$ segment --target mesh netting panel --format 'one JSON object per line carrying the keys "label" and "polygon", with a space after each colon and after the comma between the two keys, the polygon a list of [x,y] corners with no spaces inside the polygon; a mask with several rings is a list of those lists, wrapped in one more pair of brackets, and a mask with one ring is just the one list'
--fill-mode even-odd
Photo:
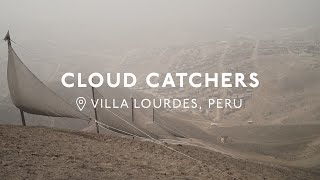
{"label": "mesh netting panel", "polygon": [[[163,119],[161,117],[157,112],[159,110],[155,109],[153,115],[152,113],[153,111],[152,108],[143,109],[145,108],[141,108],[136,110],[134,114],[135,118],[136,119],[140,120],[140,119],[145,121],[146,127],[147,129],[155,134],[159,135],[162,138],[167,138],[174,139],[175,137],[184,138],[185,136],[171,125],[169,124]],[[137,101],[138,106],[142,106],[140,102],[144,99],[146,98],[140,95],[142,94],[137,93],[135,94],[132,95],[138,100]],[[154,116],[154,117],[151,116],[155,115]]]}
{"label": "mesh netting panel", "polygon": [[[112,127],[112,129],[110,130],[116,131],[120,133],[128,135],[129,134],[123,133],[125,132],[138,136],[148,138],[150,136],[154,138],[158,138],[158,136],[143,128],[139,125],[136,123],[131,121],[126,114],[117,109],[107,109],[104,107],[101,108],[101,104],[99,103],[102,101],[98,101],[98,104],[96,108],[99,122],[100,121],[107,125]],[[95,97],[98,100],[105,99],[96,89],[94,89]]]}
{"label": "mesh netting panel", "polygon": [[11,45],[9,48],[7,73],[8,85],[10,92],[11,98],[15,106],[24,111],[31,114],[43,115],[47,116],[58,117],[64,117],[77,118],[85,120],[89,120],[89,117],[83,114],[65,101],[51,90],[36,77],[23,63],[12,48]]}

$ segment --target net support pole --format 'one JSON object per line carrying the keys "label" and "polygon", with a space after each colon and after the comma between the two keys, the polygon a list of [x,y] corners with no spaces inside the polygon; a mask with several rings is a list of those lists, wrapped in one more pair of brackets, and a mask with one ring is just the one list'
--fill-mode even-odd
{"label": "net support pole", "polygon": [[[92,91],[93,101],[96,102],[95,94],[94,91],[94,87],[92,87]],[[98,122],[96,122],[96,131],[98,135],[99,133],[99,126]],[[97,112],[96,108],[94,108],[95,118],[97,120],[98,120]]]}
{"label": "net support pole", "polygon": [[24,115],[24,111],[20,110],[20,113],[23,127],[24,126],[26,126],[25,118]]}
{"label": "net support pole", "polygon": [[152,119],[154,123],[154,108],[152,108]]}
{"label": "net support pole", "polygon": [[131,97],[131,117],[132,123],[134,120],[134,108],[133,97]]}
{"label": "net support pole", "polygon": [[[131,117],[132,123],[134,120],[134,108],[133,97],[131,97]],[[134,136],[131,137],[134,139]]]}
{"label": "net support pole", "polygon": [[[7,40],[8,48],[12,47],[11,46],[11,40],[9,31],[8,31],[4,39],[6,42]],[[20,113],[23,127],[24,126],[26,126],[24,114],[24,111],[20,109]]]}

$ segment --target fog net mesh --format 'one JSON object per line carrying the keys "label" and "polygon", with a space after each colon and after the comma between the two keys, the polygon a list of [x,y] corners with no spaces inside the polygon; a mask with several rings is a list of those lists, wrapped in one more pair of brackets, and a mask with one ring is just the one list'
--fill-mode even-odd
{"label": "fog net mesh", "polygon": [[12,101],[16,107],[25,112],[32,114],[49,116],[56,117],[65,117],[76,118],[86,120],[90,120],[90,118],[82,113],[66,102],[37,78],[25,65],[20,59],[15,52],[11,46],[9,46],[8,53],[8,60],[7,75],[8,85]]}

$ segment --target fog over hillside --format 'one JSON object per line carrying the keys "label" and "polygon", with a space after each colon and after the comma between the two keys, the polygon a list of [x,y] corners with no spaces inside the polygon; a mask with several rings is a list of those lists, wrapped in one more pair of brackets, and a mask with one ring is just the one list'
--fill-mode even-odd
{"label": "fog over hillside", "polygon": [[[169,127],[182,133],[186,137],[173,139],[184,143],[229,155],[231,159],[241,158],[287,166],[292,166],[320,172],[320,33],[320,0],[232,0],[228,1],[220,0],[158,0],[100,0],[69,0],[43,1],[39,0],[23,1],[9,0],[0,4],[0,37],[10,30],[13,48],[26,66],[46,85],[76,109],[75,98],[82,96],[92,98],[91,88],[65,88],[61,83],[61,77],[65,72],[83,73],[83,80],[87,79],[90,73],[97,72],[102,74],[131,72],[137,76],[137,84],[132,88],[107,88],[106,82],[99,90],[105,98],[140,98],[144,97],[158,99],[171,98],[196,98],[202,107],[206,106],[208,98],[224,98],[243,99],[243,108],[228,108],[221,110],[215,108],[191,109],[156,109],[157,117]],[[166,73],[235,73],[242,73],[247,77],[253,72],[257,73],[260,84],[257,88],[247,87],[228,88],[214,87],[193,88],[185,79],[186,86],[182,88],[150,88],[145,81],[145,77],[152,72],[157,72],[161,76],[154,81],[163,82]],[[21,124],[19,111],[13,104],[10,97],[7,80],[8,49],[6,42],[0,41],[0,125]],[[94,125],[68,118],[56,118],[26,114],[27,126],[43,126],[66,129],[83,130]],[[155,134],[160,132],[170,138],[172,134],[158,127],[154,122],[152,109],[136,109],[132,115],[131,108],[118,111],[131,121],[131,116],[135,118],[137,124]],[[92,117],[95,110],[88,108],[82,112]],[[43,131],[55,134],[57,132],[44,129]],[[22,129],[21,134],[27,133],[27,129]],[[293,177],[304,176],[293,169],[299,175]],[[204,83],[203,78],[196,81]],[[114,117],[107,117],[104,122]],[[34,135],[39,134],[35,128]]]}
{"label": "fog over hillside", "polygon": [[286,0],[280,1],[276,0],[260,1],[252,0],[232,1],[214,0],[195,1],[173,0],[156,1],[142,0],[132,1],[128,0],[86,1],[65,0],[49,1],[34,0],[29,2],[12,0],[1,2],[0,21],[0,33],[4,34],[9,28],[13,34],[13,38],[37,49],[46,44],[43,48],[56,47],[61,51],[71,52],[96,53],[102,54],[111,49],[129,49],[141,47],[166,47],[172,45],[226,39],[238,34],[262,35],[266,32],[276,32],[281,28],[291,28],[319,24],[319,16],[318,9],[320,2],[316,0]]}

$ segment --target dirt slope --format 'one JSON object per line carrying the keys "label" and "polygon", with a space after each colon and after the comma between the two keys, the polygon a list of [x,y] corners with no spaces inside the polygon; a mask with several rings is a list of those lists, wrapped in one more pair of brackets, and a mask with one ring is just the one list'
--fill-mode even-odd
{"label": "dirt slope", "polygon": [[135,140],[71,131],[52,129],[40,127],[0,126],[0,177],[7,179],[115,179],[235,179],[225,174],[231,175],[240,179],[319,179],[320,175],[306,170],[268,165],[242,160],[234,159],[228,156],[194,147],[184,146],[172,146],[176,149],[204,162],[196,162],[157,144]]}

